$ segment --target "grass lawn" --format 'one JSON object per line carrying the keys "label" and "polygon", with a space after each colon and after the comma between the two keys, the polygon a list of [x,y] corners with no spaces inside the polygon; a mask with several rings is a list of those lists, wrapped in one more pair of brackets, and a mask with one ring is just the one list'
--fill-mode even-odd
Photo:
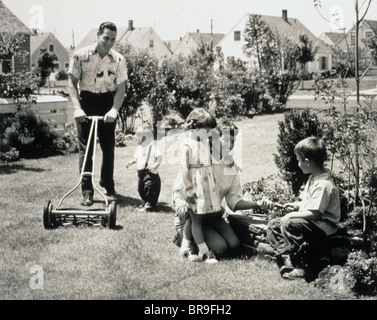
{"label": "grass lawn", "polygon": [[[285,299],[289,300],[354,299],[354,296],[322,291],[313,285],[302,280],[292,282],[281,279],[276,264],[257,256],[244,256],[234,259],[226,259],[215,265],[200,263],[191,264],[180,260],[177,255],[179,249],[171,242],[174,234],[173,221],[174,213],[170,206],[172,183],[178,171],[178,164],[164,163],[161,167],[162,188],[158,212],[140,213],[137,208],[141,203],[137,191],[137,179],[135,166],[126,170],[125,165],[132,157],[135,146],[131,141],[127,147],[116,149],[115,179],[117,192],[121,195],[118,205],[116,230],[99,227],[63,227],[53,230],[44,230],[42,220],[42,210],[48,199],[56,206],[62,196],[72,188],[78,180],[78,154],[33,160],[23,160],[12,164],[0,166],[1,219],[0,224],[0,299],[20,300],[29,299],[51,299],[64,300],[68,299],[175,300],[244,300],[257,299],[266,300]],[[257,116],[237,123],[242,131],[242,165],[241,182],[245,183],[277,172],[272,156],[275,152],[278,130],[277,122],[283,119],[283,114]],[[30,271],[33,266],[40,266],[43,270],[43,289],[31,289],[30,280],[36,274]],[[69,198],[68,205],[80,203],[81,199],[80,189]],[[94,199],[101,200],[97,193]]]}

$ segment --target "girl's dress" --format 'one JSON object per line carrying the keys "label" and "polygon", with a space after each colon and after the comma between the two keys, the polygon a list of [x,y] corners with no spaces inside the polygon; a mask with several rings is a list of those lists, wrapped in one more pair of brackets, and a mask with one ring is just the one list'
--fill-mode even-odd
{"label": "girl's dress", "polygon": [[189,172],[192,180],[193,187],[197,197],[197,200],[195,204],[190,203],[191,209],[198,214],[205,214],[221,211],[221,202],[217,190],[214,177],[211,159],[212,159],[210,148],[209,139],[197,139],[193,136],[184,140],[183,146],[188,146],[190,150]]}

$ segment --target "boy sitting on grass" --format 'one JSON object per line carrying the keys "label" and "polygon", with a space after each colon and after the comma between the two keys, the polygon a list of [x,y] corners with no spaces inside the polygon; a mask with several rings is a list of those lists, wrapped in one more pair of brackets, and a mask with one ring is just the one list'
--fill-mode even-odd
{"label": "boy sitting on grass", "polygon": [[331,177],[330,172],[325,169],[324,164],[327,159],[327,155],[326,148],[322,140],[315,137],[309,137],[299,142],[295,147],[294,151],[298,161],[298,165],[304,174],[310,174],[304,190],[302,194],[302,201],[298,202],[285,204],[284,207],[293,211],[280,218],[273,219],[268,223],[267,230],[267,237],[270,244],[280,260],[284,261],[284,265],[280,269],[283,278],[289,279],[304,278],[306,274],[306,267],[311,266],[316,262],[319,257],[321,246],[323,246],[327,237],[335,233],[338,229],[338,224],[340,220],[340,200],[338,190]]}

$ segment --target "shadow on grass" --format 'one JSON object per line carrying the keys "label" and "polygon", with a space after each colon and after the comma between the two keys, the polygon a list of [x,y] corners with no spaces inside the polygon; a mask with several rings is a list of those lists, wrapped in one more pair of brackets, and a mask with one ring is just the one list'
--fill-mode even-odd
{"label": "shadow on grass", "polygon": [[[144,203],[141,199],[138,199],[126,196],[119,194],[117,194],[117,205],[122,208],[123,207],[129,206],[134,207],[138,209],[142,209],[141,208]],[[154,212],[159,212],[163,213],[170,214],[174,212],[174,210],[168,203],[164,202],[158,202],[155,209],[151,211]]]}
{"label": "shadow on grass", "polygon": [[8,175],[11,174],[21,171],[39,172],[43,172],[47,170],[43,168],[38,168],[28,167],[20,164],[12,165],[6,164],[8,165],[0,165],[0,174]]}

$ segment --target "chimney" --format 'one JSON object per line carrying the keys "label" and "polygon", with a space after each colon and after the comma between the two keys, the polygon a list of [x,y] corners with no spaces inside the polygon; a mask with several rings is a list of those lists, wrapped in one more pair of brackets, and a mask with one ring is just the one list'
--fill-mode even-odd
{"label": "chimney", "polygon": [[288,22],[288,19],[287,10],[282,10],[282,17],[284,21]]}
{"label": "chimney", "polygon": [[128,23],[128,31],[130,31],[134,30],[133,24],[133,20],[129,20]]}
{"label": "chimney", "polygon": [[200,33],[199,29],[197,29],[197,33]]}

